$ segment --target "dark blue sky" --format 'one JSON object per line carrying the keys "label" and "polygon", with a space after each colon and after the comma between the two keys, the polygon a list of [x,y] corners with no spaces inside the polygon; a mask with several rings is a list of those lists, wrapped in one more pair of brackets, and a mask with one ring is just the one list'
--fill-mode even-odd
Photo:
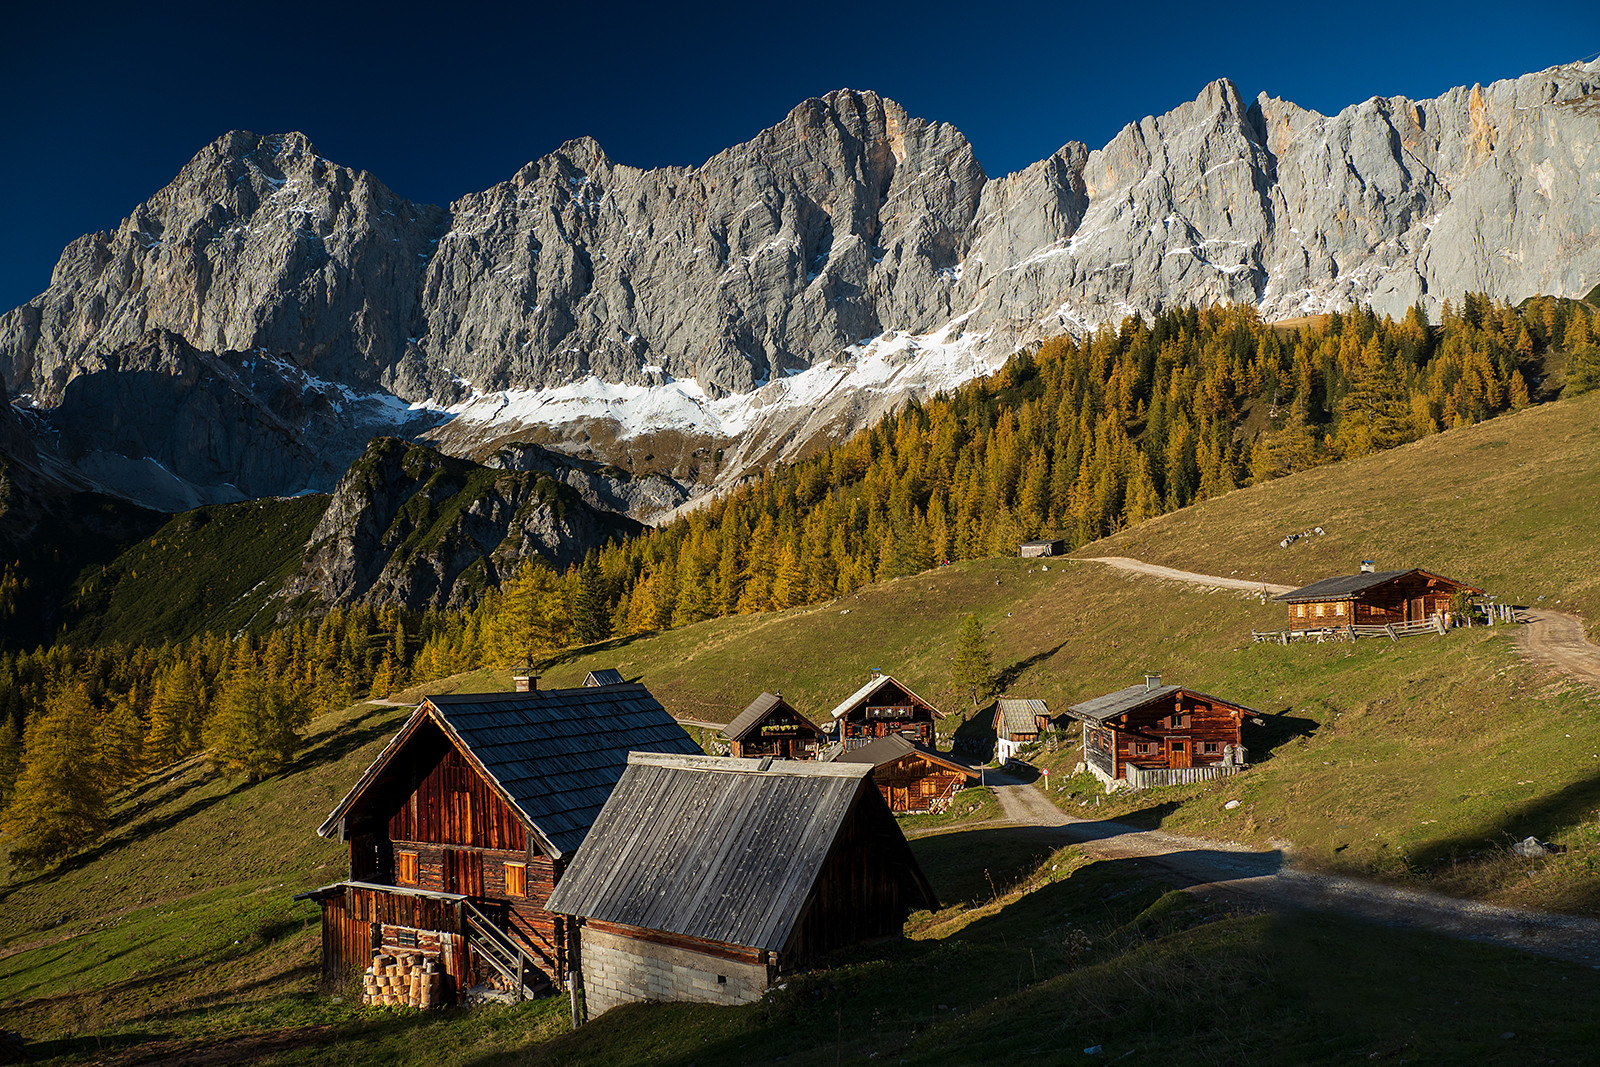
{"label": "dark blue sky", "polygon": [[657,4],[391,4],[323,10],[316,5],[211,3],[10,6],[0,51],[0,104],[5,150],[0,169],[0,226],[8,239],[0,259],[0,309],[17,305],[44,289],[61,247],[82,233],[108,228],[168,181],[199,148],[229,128],[306,132],[327,158],[372,172],[404,197],[439,203],[494,183],[570,137],[591,134],[619,161],[635,165],[694,164],[778,121],[800,100],[843,86],[879,91],[921,117],[953,123],[967,135],[990,175],[1019,169],[1074,138],[1098,148],[1126,123],[1190,99],[1212,78],[1230,77],[1248,97],[1262,90],[1326,113],[1374,95],[1433,96],[1453,86],[1510,77],[1600,52],[1600,3],[1557,1],[1526,15],[1501,2],[1295,4],[1020,3],[993,10],[972,2]]}

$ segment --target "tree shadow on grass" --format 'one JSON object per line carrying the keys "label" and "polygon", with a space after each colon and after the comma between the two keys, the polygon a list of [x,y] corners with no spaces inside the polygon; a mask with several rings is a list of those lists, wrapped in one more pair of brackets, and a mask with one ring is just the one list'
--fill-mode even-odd
{"label": "tree shadow on grass", "polygon": [[1290,714],[1291,708],[1285,708],[1274,714],[1268,714],[1246,719],[1242,736],[1250,763],[1257,764],[1270,760],[1277,751],[1293,741],[1311,737],[1321,724],[1310,718]]}
{"label": "tree shadow on grass", "polygon": [[1052,657],[1063,649],[1067,642],[1063,641],[1053,648],[1041,651],[1012,663],[997,672],[994,682],[994,692],[1004,693],[1029,669],[1035,665]]}

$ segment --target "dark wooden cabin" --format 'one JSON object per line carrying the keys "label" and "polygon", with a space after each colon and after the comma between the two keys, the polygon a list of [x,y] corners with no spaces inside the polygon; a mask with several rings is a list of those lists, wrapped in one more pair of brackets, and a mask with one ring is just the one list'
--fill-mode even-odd
{"label": "dark wooden cabin", "polygon": [[1124,782],[1136,786],[1174,784],[1218,777],[1241,768],[1247,760],[1242,740],[1242,722],[1259,714],[1251,709],[1182,686],[1162,685],[1160,675],[1147,675],[1146,682],[1070,707],[1066,714],[1082,723],[1085,760],[1087,768],[1110,787]]}
{"label": "dark wooden cabin", "polygon": [[654,1000],[737,1004],[758,1000],[773,981],[809,965],[825,953],[863,940],[901,934],[906,916],[915,909],[937,907],[937,898],[863,764],[672,756],[636,753],[550,901],[551,908],[581,923],[581,971],[587,1010],[592,1017],[622,1003]]}
{"label": "dark wooden cabin", "polygon": [[1019,547],[1019,556],[1023,558],[1032,558],[1062,556],[1067,552],[1065,539],[1042,539],[1022,543]]}
{"label": "dark wooden cabin", "polygon": [[1014,757],[1023,746],[1037,742],[1042,731],[1050,725],[1050,718],[1046,702],[1040,699],[1003,697],[996,700],[993,723],[997,741],[996,757],[1003,762]]}
{"label": "dark wooden cabin", "polygon": [[1290,628],[1295,630],[1339,627],[1353,625],[1382,625],[1425,622],[1449,609],[1453,597],[1458,593],[1481,595],[1484,591],[1473,586],[1420,569],[1376,572],[1366,563],[1358,574],[1327,578],[1273,598],[1288,605]]}
{"label": "dark wooden cabin", "polygon": [[981,780],[981,772],[947,755],[915,745],[903,736],[893,734],[840,754],[835,761],[841,763],[862,763],[871,767],[874,782],[892,811],[897,813],[939,811],[944,809],[958,790]]}
{"label": "dark wooden cabin", "polygon": [[779,694],[763,693],[722,731],[729,743],[731,756],[738,758],[768,756],[787,759],[815,759],[822,744],[822,730],[790,705]]}
{"label": "dark wooden cabin", "polygon": [[860,747],[878,738],[896,734],[929,748],[933,747],[935,740],[935,723],[939,715],[938,710],[890,676],[874,671],[868,682],[838,705],[831,713],[832,724],[830,730],[846,750]]}
{"label": "dark wooden cabin", "polygon": [[547,910],[545,903],[622,773],[631,750],[698,754],[699,747],[641,684],[559,690],[435,696],[422,703],[317,832],[350,845],[350,879],[306,894],[323,908],[323,979],[333,985],[367,966],[376,950],[436,954],[456,996],[482,981],[503,984],[519,996],[561,982],[571,960],[566,919]]}

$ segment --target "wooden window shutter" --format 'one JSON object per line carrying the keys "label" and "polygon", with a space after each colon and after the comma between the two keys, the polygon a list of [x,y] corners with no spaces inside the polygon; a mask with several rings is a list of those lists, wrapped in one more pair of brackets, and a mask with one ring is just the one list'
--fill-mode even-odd
{"label": "wooden window shutter", "polygon": [[414,886],[418,884],[418,854],[413,851],[396,851],[396,884]]}
{"label": "wooden window shutter", "polygon": [[526,863],[507,861],[504,866],[504,876],[507,896],[526,896],[527,890]]}

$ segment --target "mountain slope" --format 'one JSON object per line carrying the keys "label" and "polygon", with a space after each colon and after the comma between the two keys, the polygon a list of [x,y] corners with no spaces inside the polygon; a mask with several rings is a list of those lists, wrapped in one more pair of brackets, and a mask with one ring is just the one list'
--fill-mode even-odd
{"label": "mountain slope", "polygon": [[[1570,65],[1425,101],[1374,98],[1328,118],[1265,95],[1249,103],[1225,80],[1164,115],[1135,122],[1098,151],[1074,143],[1020,173],[990,180],[956,129],[915,118],[877,94],[842,90],[797,106],[781,123],[695,167],[642,170],[615,163],[591,140],[571,141],[495,187],[441,208],[410,205],[372,177],[322,160],[303,136],[225,135],[112,232],[86,236],[65,250],[48,291],[0,319],[0,369],[9,388],[48,408],[64,404],[73,378],[117,372],[106,356],[164,330],[201,352],[263,353],[295,374],[397,398],[395,423],[422,418],[405,404],[452,409],[440,442],[460,453],[528,425],[556,426],[578,442],[671,430],[715,447],[741,440],[719,478],[878,416],[889,406],[990,370],[1019,344],[1185,303],[1245,301],[1271,318],[1366,302],[1394,316],[1418,300],[1433,310],[1471,289],[1513,301],[1540,292],[1580,296],[1600,281],[1600,212],[1584,162],[1600,134],[1600,67]],[[299,462],[300,488],[331,489],[330,472]],[[108,473],[105,481],[137,497],[139,489]]]}

